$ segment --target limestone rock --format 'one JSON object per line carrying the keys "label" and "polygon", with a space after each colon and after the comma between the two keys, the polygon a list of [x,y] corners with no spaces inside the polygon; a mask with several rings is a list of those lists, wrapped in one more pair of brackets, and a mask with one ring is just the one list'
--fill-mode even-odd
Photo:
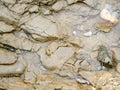
{"label": "limestone rock", "polygon": [[7,65],[14,64],[17,60],[17,55],[14,53],[7,50],[1,49],[0,47],[0,65]]}
{"label": "limestone rock", "polygon": [[[21,36],[24,34],[20,33],[21,35],[16,36],[13,34],[5,34],[0,36],[1,38],[0,39],[2,43],[12,46],[16,48],[27,50],[31,50],[31,49],[33,45],[33,44],[29,39],[24,36]],[[19,37],[18,38],[18,36],[19,36]]]}
{"label": "limestone rock", "polygon": [[67,0],[68,4],[72,4],[78,1],[79,0]]}
{"label": "limestone rock", "polygon": [[81,90],[82,86],[81,85],[81,89],[78,83],[76,81],[72,80],[65,79],[57,77],[54,76],[56,75],[53,75],[45,73],[40,75],[37,77],[37,79],[35,87],[39,90],[49,90],[47,89],[52,90],[58,89],[69,90]]}
{"label": "limestone rock", "polygon": [[26,67],[26,70],[24,72],[26,73],[23,74],[24,78],[23,76],[24,82],[30,83],[34,84],[32,83],[35,83],[36,79],[36,76],[40,74],[42,71],[43,69],[44,71],[44,69],[40,61],[40,57],[35,53],[32,53],[28,52],[28,53],[21,55],[20,54],[18,60],[23,63]]}
{"label": "limestone rock", "polygon": [[35,84],[36,79],[36,75],[32,72],[25,72],[24,75],[25,73],[24,79],[25,77],[24,82],[33,84],[34,82]]}
{"label": "limestone rock", "polygon": [[16,0],[0,0],[3,2],[9,4],[15,4],[16,2]]}
{"label": "limestone rock", "polygon": [[120,48],[114,48],[112,49],[113,55],[114,60],[118,63],[120,63]]}
{"label": "limestone rock", "polygon": [[[17,62],[11,65],[0,65],[0,76],[15,76],[13,75],[17,76],[21,75],[24,71],[25,70],[25,66],[19,61],[17,61]],[[4,69],[4,70],[3,71],[3,69]]]}
{"label": "limestone rock", "polygon": [[[40,41],[44,41],[53,40],[59,38],[61,38],[68,34],[66,29],[63,29],[62,28],[65,28],[63,27],[59,24],[59,27],[56,22],[51,21],[48,19],[41,16],[37,16],[33,18],[27,22],[26,22],[24,26],[21,27],[25,29],[30,33],[31,33],[33,38]],[[61,29],[63,30],[62,32]]]}
{"label": "limestone rock", "polygon": [[31,13],[34,12],[38,12],[39,7],[36,5],[34,5],[34,6],[29,9],[29,10]]}
{"label": "limestone rock", "polygon": [[1,13],[0,14],[0,20],[3,20],[9,23],[14,24],[12,23],[16,24],[15,23],[19,21],[17,20],[21,18],[20,17],[17,13],[11,11],[6,7],[1,4],[0,5],[0,12],[3,12]]}
{"label": "limestone rock", "polygon": [[93,7],[97,4],[95,3],[99,1],[95,0],[85,0],[84,2],[92,7]]}
{"label": "limestone rock", "polygon": [[[41,57],[41,61],[42,63],[47,69],[52,70],[60,69],[66,61],[70,59],[74,54],[74,49],[71,47],[59,47],[53,54],[45,59],[42,59]],[[63,54],[63,52],[64,52],[64,53]]]}
{"label": "limestone rock", "polygon": [[0,82],[0,87],[1,87],[6,90],[34,90],[33,86],[30,84],[25,84],[21,78],[19,77],[13,77],[9,78],[2,78]]}
{"label": "limestone rock", "polygon": [[53,42],[47,46],[46,51],[47,55],[51,55],[52,54],[56,51],[58,47],[58,43],[57,42]]}
{"label": "limestone rock", "polygon": [[120,63],[118,63],[116,67],[117,72],[119,72],[120,74]]}
{"label": "limestone rock", "polygon": [[4,22],[0,22],[0,33],[4,33],[13,31],[14,30],[14,26],[13,28],[12,26],[7,24]]}
{"label": "limestone rock", "polygon": [[58,11],[62,9],[67,6],[67,2],[65,1],[59,1],[55,3],[52,7],[52,8],[54,11]]}
{"label": "limestone rock", "polygon": [[29,6],[26,4],[16,4],[10,9],[13,11],[19,14],[21,14],[25,12],[28,8]]}

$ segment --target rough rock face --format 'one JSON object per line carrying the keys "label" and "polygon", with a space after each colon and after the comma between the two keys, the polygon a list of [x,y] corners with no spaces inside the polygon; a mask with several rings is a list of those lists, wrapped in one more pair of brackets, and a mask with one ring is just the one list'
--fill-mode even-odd
{"label": "rough rock face", "polygon": [[120,49],[120,25],[119,21],[120,9],[120,4],[119,0],[0,0],[0,90],[108,90],[119,90],[120,86]]}

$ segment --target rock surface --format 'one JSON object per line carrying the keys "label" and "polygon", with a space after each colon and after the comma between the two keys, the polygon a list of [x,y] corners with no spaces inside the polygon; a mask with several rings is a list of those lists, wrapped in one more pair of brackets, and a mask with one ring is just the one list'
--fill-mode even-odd
{"label": "rock surface", "polygon": [[120,86],[120,59],[119,55],[120,43],[120,25],[119,20],[120,4],[119,0],[0,0],[0,62],[0,90],[108,90],[119,90]]}
{"label": "rock surface", "polygon": [[17,54],[14,53],[7,50],[3,49],[0,48],[0,65],[7,65],[14,64],[17,60]]}

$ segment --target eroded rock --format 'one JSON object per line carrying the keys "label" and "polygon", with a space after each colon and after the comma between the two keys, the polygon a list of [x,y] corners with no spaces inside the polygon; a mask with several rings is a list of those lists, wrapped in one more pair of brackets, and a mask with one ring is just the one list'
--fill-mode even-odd
{"label": "eroded rock", "polygon": [[0,33],[3,33],[10,32],[14,30],[14,27],[5,23],[6,22],[0,22]]}
{"label": "eroded rock", "polygon": [[63,1],[59,1],[55,3],[52,7],[52,9],[56,11],[60,11],[62,9],[67,6],[67,2],[62,0]]}
{"label": "eroded rock", "polygon": [[[67,36],[67,34],[68,34],[66,29],[65,28],[60,25],[58,26],[56,22],[53,22],[48,19],[41,16],[37,16],[35,17],[30,20],[23,26],[21,27],[25,29],[30,33],[31,33],[33,38],[40,41],[44,41],[53,40],[59,38],[61,38]],[[63,28],[64,28],[62,32],[60,30]]]}
{"label": "eroded rock", "polygon": [[2,43],[9,45],[18,49],[31,50],[33,45],[32,41],[30,41],[24,33],[18,33],[16,37],[15,35],[11,33],[12,34],[5,34],[0,36],[0,39]]}
{"label": "eroded rock", "polygon": [[0,65],[7,65],[14,64],[17,60],[17,54],[4,49],[0,48]]}
{"label": "eroded rock", "polygon": [[[11,65],[0,65],[0,76],[18,76],[22,74],[23,74],[24,70],[25,70],[25,66],[23,65],[24,64],[19,61],[17,61],[17,62]],[[3,69],[4,69],[4,70],[3,71]]]}
{"label": "eroded rock", "polygon": [[37,81],[35,87],[39,90],[47,90],[49,87],[49,90],[61,89],[66,90],[70,90],[70,89],[74,90],[78,90],[82,89],[82,85],[81,87],[76,81],[72,80],[65,79],[57,77],[54,77],[56,76],[49,74],[45,73],[43,74],[42,74],[37,77]]}
{"label": "eroded rock", "polygon": [[47,68],[51,70],[60,69],[66,61],[70,59],[74,54],[74,49],[71,47],[59,47],[49,58],[45,60],[41,60],[43,65]]}

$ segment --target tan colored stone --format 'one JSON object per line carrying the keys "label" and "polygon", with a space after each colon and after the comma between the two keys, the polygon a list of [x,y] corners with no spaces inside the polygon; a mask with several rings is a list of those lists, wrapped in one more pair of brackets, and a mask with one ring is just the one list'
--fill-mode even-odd
{"label": "tan colored stone", "polygon": [[9,65],[0,65],[0,76],[18,76],[22,74],[23,74],[24,70],[25,70],[25,66],[19,61],[18,60],[15,64]]}
{"label": "tan colored stone", "polygon": [[8,25],[4,22],[0,22],[0,33],[3,33],[10,32],[14,30],[14,29],[15,28],[10,25]]}
{"label": "tan colored stone", "polygon": [[13,52],[11,52],[7,50],[0,48],[0,65],[7,65],[14,64],[17,60],[17,54]]}
{"label": "tan colored stone", "polygon": [[120,48],[114,48],[112,49],[113,55],[114,60],[118,63],[120,63]]}
{"label": "tan colored stone", "polygon": [[58,43],[57,42],[53,42],[47,46],[46,51],[47,55],[50,55],[54,53],[58,47]]}
{"label": "tan colored stone", "polygon": [[7,22],[16,24],[15,23],[16,21],[17,23],[19,18],[20,20],[20,16],[16,13],[11,11],[6,7],[0,4],[0,12],[3,12],[1,13],[0,14],[0,18],[1,20],[5,20]]}
{"label": "tan colored stone", "polygon": [[15,4],[16,0],[0,0],[3,2],[9,4]]}
{"label": "tan colored stone", "polygon": [[39,90],[49,90],[47,89],[52,90],[58,89],[69,90],[81,90],[80,86],[81,87],[83,87],[79,85],[76,81],[67,79],[60,78],[55,76],[55,75],[48,74],[44,73],[46,74],[42,74],[37,77],[37,82],[35,83],[38,83],[34,86]]}
{"label": "tan colored stone", "polygon": [[68,4],[72,4],[77,2],[79,0],[67,0]]}
{"label": "tan colored stone", "polygon": [[120,63],[118,63],[116,67],[117,72],[119,72],[120,74]]}
{"label": "tan colored stone", "polygon": [[16,4],[10,9],[13,11],[19,14],[21,14],[25,12],[25,10],[27,10],[28,5],[26,4]]}
{"label": "tan colored stone", "polygon": [[30,84],[25,84],[21,78],[19,77],[12,77],[10,78],[2,78],[0,81],[0,87],[4,88],[2,89],[13,90],[34,90],[34,87]]}
{"label": "tan colored stone", "polygon": [[5,34],[1,36],[0,35],[1,39],[0,37],[1,42],[5,44],[10,45],[16,48],[28,50],[31,50],[33,45],[32,41],[31,41],[27,38],[26,37],[21,35],[22,36],[18,37],[13,34]]}
{"label": "tan colored stone", "polygon": [[47,69],[52,70],[60,69],[66,61],[70,59],[74,54],[74,48],[70,47],[60,47],[50,56],[46,56],[45,58],[44,54],[42,55],[41,53],[41,61],[42,63]]}
{"label": "tan colored stone", "polygon": [[67,6],[67,2],[62,0],[63,1],[59,1],[54,4],[53,3],[52,9],[56,11],[60,11],[62,9]]}
{"label": "tan colored stone", "polygon": [[34,5],[34,6],[29,9],[29,10],[31,13],[34,12],[38,12],[39,7],[36,5]]}

